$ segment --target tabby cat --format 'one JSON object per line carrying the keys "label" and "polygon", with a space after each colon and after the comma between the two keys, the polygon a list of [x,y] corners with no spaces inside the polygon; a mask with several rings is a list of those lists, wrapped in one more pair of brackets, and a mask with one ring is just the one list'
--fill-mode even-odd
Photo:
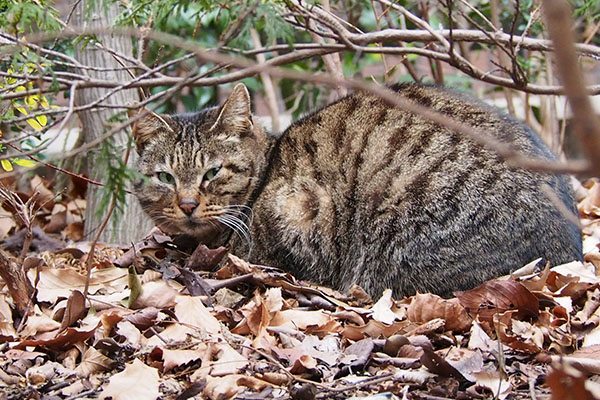
{"label": "tabby cat", "polygon": [[[375,296],[391,287],[396,296],[411,295],[418,290],[448,296],[454,291],[470,288],[491,278],[505,274],[541,256],[556,264],[582,258],[580,232],[543,192],[542,185],[547,184],[568,210],[575,211],[567,179],[563,176],[543,175],[510,167],[494,153],[455,132],[400,109],[394,108],[375,96],[358,91],[294,122],[278,139],[268,136],[251,114],[251,101],[246,87],[239,83],[222,106],[182,115],[147,115],[134,126],[140,172],[148,178],[136,183],[136,192],[143,208],[165,232],[190,235],[210,246],[229,245],[233,251],[255,263],[282,267],[300,278],[344,290],[356,283]],[[527,155],[555,159],[533,131],[493,108],[449,89],[403,83],[392,88],[399,95],[485,131],[497,139],[514,144],[515,149]]]}

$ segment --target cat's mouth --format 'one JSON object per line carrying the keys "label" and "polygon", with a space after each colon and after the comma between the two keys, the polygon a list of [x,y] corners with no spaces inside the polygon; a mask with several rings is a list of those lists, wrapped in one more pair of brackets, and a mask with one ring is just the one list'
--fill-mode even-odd
{"label": "cat's mouth", "polygon": [[205,243],[212,242],[221,236],[221,235],[226,228],[215,222],[204,220],[199,220],[191,215],[183,219],[162,221],[157,225],[165,232],[171,234],[178,235],[183,234],[192,236]]}

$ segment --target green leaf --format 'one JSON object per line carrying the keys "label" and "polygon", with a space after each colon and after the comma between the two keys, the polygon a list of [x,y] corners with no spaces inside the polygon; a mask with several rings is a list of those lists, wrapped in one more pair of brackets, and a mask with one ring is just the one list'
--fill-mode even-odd
{"label": "green leaf", "polygon": [[128,285],[130,289],[130,295],[127,302],[127,307],[130,308],[137,298],[141,295],[142,291],[142,287],[141,283],[134,266],[130,266],[128,269],[129,274],[128,275]]}
{"label": "green leaf", "polygon": [[2,167],[5,171],[9,172],[13,171],[13,167],[10,161],[5,159],[4,160],[0,160],[0,163]]}
{"label": "green leaf", "polygon": [[30,159],[25,159],[15,158],[11,160],[13,163],[23,167],[30,168],[36,166],[37,164],[36,162]]}

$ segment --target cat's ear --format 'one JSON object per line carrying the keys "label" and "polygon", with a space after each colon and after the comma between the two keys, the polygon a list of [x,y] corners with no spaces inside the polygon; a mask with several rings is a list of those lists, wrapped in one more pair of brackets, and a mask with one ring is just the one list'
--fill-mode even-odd
{"label": "cat's ear", "polygon": [[219,111],[218,117],[210,130],[214,129],[216,126],[221,125],[226,127],[228,131],[238,134],[242,134],[251,132],[253,126],[251,112],[251,102],[249,93],[245,85],[239,82],[234,88],[232,92]]}
{"label": "cat's ear", "polygon": [[162,133],[174,134],[174,130],[169,123],[171,120],[169,116],[157,114],[147,109],[144,109],[140,112],[146,114],[134,124],[132,130],[133,137],[136,143],[137,152],[141,154],[145,146],[155,138]]}

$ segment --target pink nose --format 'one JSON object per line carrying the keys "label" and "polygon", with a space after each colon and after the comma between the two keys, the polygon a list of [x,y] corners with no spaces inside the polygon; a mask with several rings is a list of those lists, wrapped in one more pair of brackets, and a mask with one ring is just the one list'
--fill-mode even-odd
{"label": "pink nose", "polygon": [[191,215],[198,205],[198,203],[194,200],[189,199],[185,199],[180,201],[179,206],[183,211],[186,215]]}

